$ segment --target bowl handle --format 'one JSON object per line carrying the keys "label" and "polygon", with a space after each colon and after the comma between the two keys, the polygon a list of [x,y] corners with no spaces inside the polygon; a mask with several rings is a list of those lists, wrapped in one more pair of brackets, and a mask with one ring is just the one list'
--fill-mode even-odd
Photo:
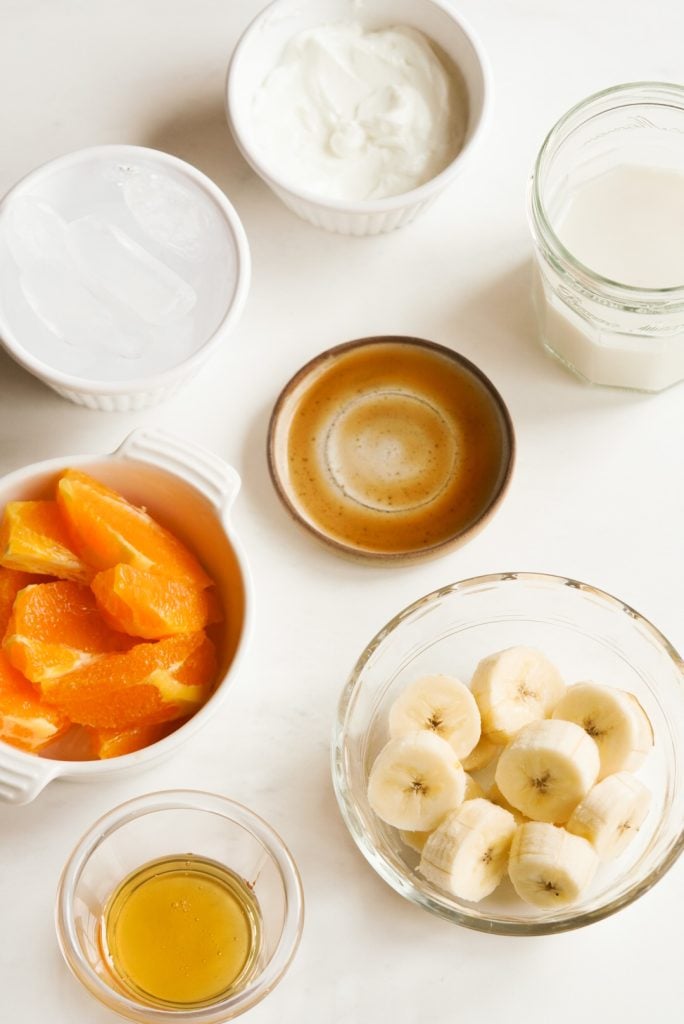
{"label": "bowl handle", "polygon": [[218,510],[225,511],[229,509],[240,489],[241,481],[236,470],[207,449],[159,429],[137,429],[128,436],[117,450],[115,455],[143,461],[176,474],[197,488]]}
{"label": "bowl handle", "polygon": [[60,771],[57,764],[34,755],[21,755],[5,745],[0,743],[0,802],[20,805],[31,802]]}

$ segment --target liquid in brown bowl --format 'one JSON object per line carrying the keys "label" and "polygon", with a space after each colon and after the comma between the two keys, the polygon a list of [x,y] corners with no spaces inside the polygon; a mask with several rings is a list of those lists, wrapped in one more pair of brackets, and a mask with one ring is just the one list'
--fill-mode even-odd
{"label": "liquid in brown bowl", "polygon": [[325,540],[359,555],[398,556],[430,551],[467,534],[498,501],[510,473],[514,443],[510,419],[499,394],[475,366],[449,349],[416,339],[365,339],[332,349],[305,366],[283,390],[272,417],[269,444],[270,467],[276,488],[293,515]]}

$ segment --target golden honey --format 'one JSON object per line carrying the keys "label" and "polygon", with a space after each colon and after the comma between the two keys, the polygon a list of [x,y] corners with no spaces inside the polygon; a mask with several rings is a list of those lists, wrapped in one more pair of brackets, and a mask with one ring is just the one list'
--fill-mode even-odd
{"label": "golden honey", "polygon": [[253,974],[257,963],[261,939],[260,914],[257,900],[246,882],[221,864],[193,855],[165,857],[146,864],[125,878],[110,897],[103,916],[101,939],[105,960],[119,985],[135,1000],[162,1007],[192,1007],[210,1004],[243,988]]}

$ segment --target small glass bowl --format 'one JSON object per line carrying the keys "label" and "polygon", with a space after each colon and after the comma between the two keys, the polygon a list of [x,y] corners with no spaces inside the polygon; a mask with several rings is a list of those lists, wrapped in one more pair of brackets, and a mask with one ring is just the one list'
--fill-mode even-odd
{"label": "small glass bowl", "polygon": [[[333,780],[342,815],[358,847],[377,873],[406,899],[457,924],[485,932],[516,935],[550,934],[582,927],[618,911],[650,889],[672,865],[684,847],[684,666],[681,658],[657,629],[623,602],[591,586],[567,578],[531,573],[511,573],[479,577],[448,586],[418,600],[390,621],[363,651],[340,698],[333,748]],[[368,776],[375,757],[387,739],[388,708],[406,684],[422,675],[443,672],[468,682],[479,660],[495,651],[519,644],[541,648],[558,667],[568,683],[591,679],[632,692],[645,708],[654,729],[654,747],[638,775],[652,792],[652,807],[637,837],[619,859],[601,866],[591,887],[580,902],[555,912],[542,911],[519,900],[508,879],[484,901],[473,904],[446,894],[418,874],[419,855],[402,843],[398,831],[377,818],[367,801]]]}
{"label": "small glass bowl", "polygon": [[[124,803],[97,821],[80,841],[66,864],[59,884],[56,909],[56,926],[60,949],[72,973],[97,1000],[120,1015],[141,1024],[158,1024],[183,1021],[188,1024],[216,1024],[231,1020],[260,1002],[282,978],[296,952],[303,925],[303,893],[297,868],[288,850],[270,826],[250,810],[221,796],[202,792],[178,790],[154,793]],[[211,1004],[195,1008],[163,1009],[132,999],[117,983],[104,960],[100,939],[103,912],[111,894],[127,875],[156,858],[189,853],[221,863],[247,882],[257,900],[261,914],[261,940],[256,966],[244,988]]]}

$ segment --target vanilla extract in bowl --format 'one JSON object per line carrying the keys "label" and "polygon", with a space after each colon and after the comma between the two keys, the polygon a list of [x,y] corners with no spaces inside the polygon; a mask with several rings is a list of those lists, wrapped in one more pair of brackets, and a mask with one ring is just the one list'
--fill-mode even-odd
{"label": "vanilla extract in bowl", "polygon": [[503,401],[489,380],[472,363],[448,348],[416,339],[391,336],[361,340],[333,348],[306,365],[285,387],[274,409],[269,434],[269,463],[276,490],[293,517],[340,553],[354,557],[388,562],[413,560],[434,555],[461,544],[483,525],[503,496],[512,468],[514,446],[513,427]]}

